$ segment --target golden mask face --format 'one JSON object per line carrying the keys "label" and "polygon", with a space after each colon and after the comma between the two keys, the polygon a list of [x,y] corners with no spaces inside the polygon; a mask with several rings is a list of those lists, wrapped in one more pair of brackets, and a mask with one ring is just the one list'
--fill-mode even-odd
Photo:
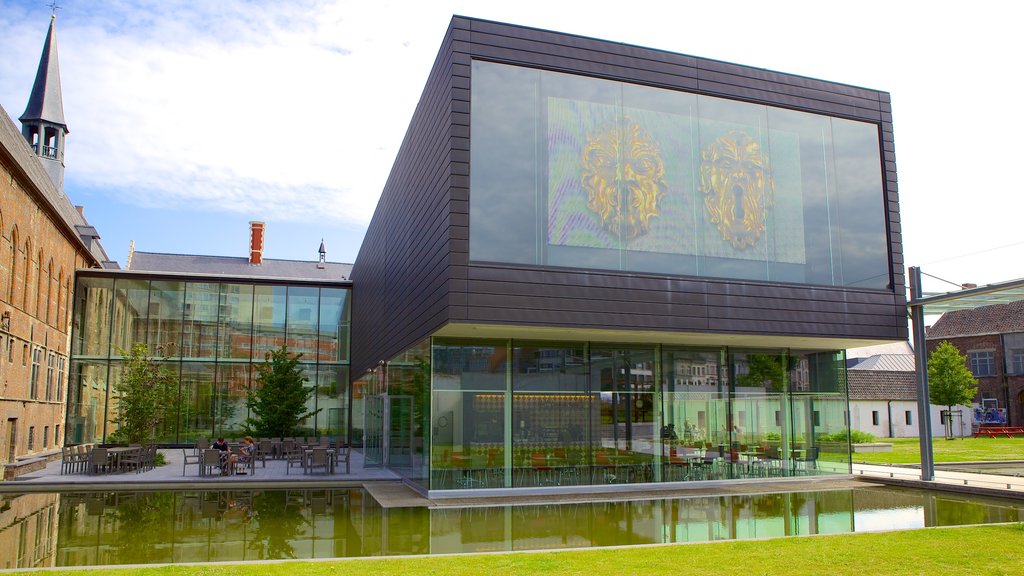
{"label": "golden mask face", "polygon": [[765,208],[774,203],[774,184],[767,155],[762,151],[758,142],[745,133],[734,131],[719,138],[703,150],[700,172],[705,207],[712,223],[716,224],[723,240],[728,241],[735,249],[744,249],[752,246],[758,241],[765,229]]}
{"label": "golden mask face", "polygon": [[610,234],[627,242],[650,232],[650,219],[660,214],[658,203],[665,195],[664,165],[657,147],[639,125],[627,119],[624,129],[611,129],[591,137],[582,154],[582,169],[581,182],[588,195],[588,208],[599,216],[601,225]]}

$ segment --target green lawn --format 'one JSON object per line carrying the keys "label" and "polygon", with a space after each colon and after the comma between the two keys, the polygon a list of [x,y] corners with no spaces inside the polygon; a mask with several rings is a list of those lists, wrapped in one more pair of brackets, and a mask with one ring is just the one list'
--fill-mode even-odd
{"label": "green lawn", "polygon": [[[947,440],[943,438],[933,439],[933,455],[936,463],[951,462],[971,462],[1017,460],[1024,460],[1024,437],[1008,438],[969,437],[961,439]],[[879,442],[893,443],[893,452],[863,453],[853,453],[853,461],[858,463],[879,464],[905,464],[920,463],[920,444],[918,438],[898,438],[894,439],[879,439]]]}
{"label": "green lawn", "polygon": [[488,576],[549,574],[598,576],[605,575],[679,576],[711,574],[752,576],[769,574],[846,576],[963,574],[1008,575],[1021,573],[1021,544],[1024,540],[1024,524],[1014,524],[813,537],[796,537],[756,541],[731,541],[718,543],[572,551],[385,559],[364,559],[316,562],[301,561],[259,565],[212,565],[88,570],[83,573],[117,576],[278,576],[355,576],[397,574],[404,576],[437,575],[455,576],[484,574]]}

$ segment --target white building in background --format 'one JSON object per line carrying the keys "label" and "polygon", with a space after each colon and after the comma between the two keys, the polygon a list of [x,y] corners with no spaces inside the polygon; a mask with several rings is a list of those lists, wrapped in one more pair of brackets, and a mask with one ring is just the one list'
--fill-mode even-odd
{"label": "white building in background", "polygon": [[[894,354],[884,353],[861,358],[851,358],[847,374],[850,404],[850,429],[866,432],[880,438],[919,437],[919,425],[914,354]],[[953,407],[953,435],[958,437],[972,435],[973,410],[968,406]],[[942,415],[948,407],[931,405],[930,416],[933,436],[940,437],[945,433]]]}

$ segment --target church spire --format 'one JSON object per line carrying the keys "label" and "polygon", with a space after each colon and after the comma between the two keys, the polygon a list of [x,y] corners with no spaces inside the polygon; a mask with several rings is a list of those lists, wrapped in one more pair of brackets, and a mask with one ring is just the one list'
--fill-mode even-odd
{"label": "church spire", "polygon": [[29,101],[24,113],[20,117],[24,135],[46,169],[58,190],[63,190],[64,152],[65,136],[69,132],[64,118],[55,29],[55,17],[53,13],[43,49]]}

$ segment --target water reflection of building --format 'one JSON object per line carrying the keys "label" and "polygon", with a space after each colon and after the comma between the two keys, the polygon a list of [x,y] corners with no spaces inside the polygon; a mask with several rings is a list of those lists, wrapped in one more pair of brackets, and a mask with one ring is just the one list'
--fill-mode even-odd
{"label": "water reflection of building", "polygon": [[362,489],[233,490],[158,492],[75,492],[59,495],[9,495],[0,500],[0,544],[9,552],[0,568],[17,568],[331,558],[533,550],[734,540],[1019,521],[1021,508],[1011,501],[977,501],[969,496],[878,487],[873,489],[810,491],[766,494],[483,507],[383,507]]}
{"label": "water reflection of building", "polygon": [[56,548],[58,544],[58,527],[60,519],[58,512],[59,495],[54,493],[19,494],[13,493],[0,493],[0,550],[4,551],[0,556],[0,569],[39,568],[56,566]]}

